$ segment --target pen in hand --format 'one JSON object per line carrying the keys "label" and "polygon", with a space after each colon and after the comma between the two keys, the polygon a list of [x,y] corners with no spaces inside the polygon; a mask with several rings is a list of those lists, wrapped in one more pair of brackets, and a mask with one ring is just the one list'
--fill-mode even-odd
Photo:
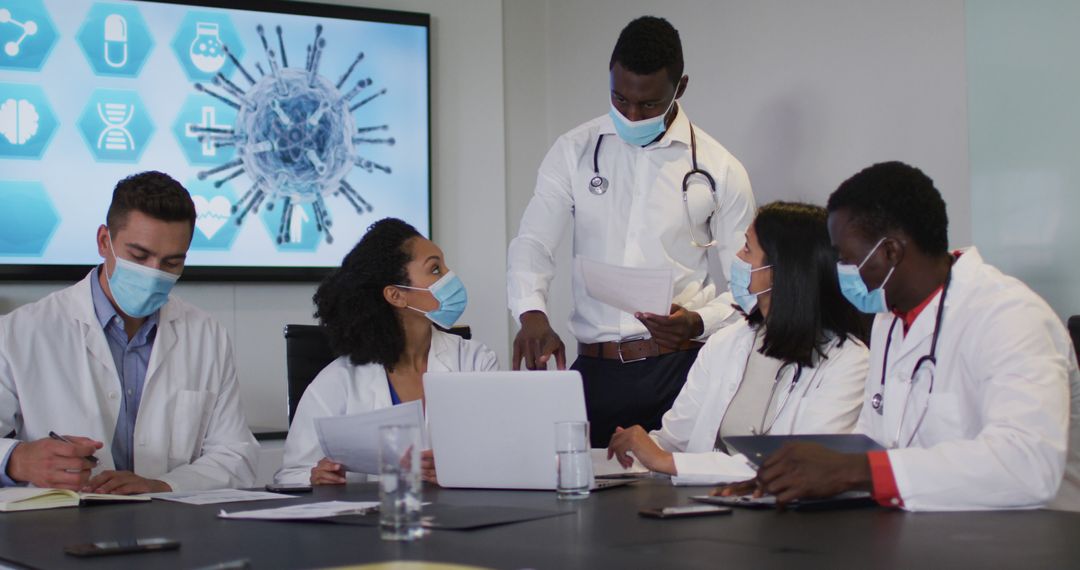
{"label": "pen in hand", "polygon": [[[75,443],[64,437],[58,434],[53,431],[49,431],[49,438],[60,441],[74,445]],[[83,458],[87,460],[96,465],[98,462],[98,458],[93,455],[88,455]]]}

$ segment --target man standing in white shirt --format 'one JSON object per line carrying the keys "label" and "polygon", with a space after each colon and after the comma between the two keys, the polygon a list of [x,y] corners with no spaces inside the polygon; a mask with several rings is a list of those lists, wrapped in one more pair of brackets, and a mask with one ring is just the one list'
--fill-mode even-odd
{"label": "man standing in white shirt", "polygon": [[[565,345],[549,324],[547,301],[549,286],[555,272],[554,251],[572,223],[574,255],[622,267],[672,269],[674,280],[671,314],[627,313],[588,297],[577,271],[573,276],[574,306],[569,327],[579,343],[579,358],[571,367],[582,372],[593,447],[605,447],[615,428],[638,424],[654,430],[680,390],[703,340],[728,322],[734,313],[725,274],[741,241],[732,240],[752,222],[755,206],[747,173],[737,159],[701,129],[693,125],[677,101],[688,87],[678,32],[664,19],[644,16],[629,23],[620,35],[610,59],[610,113],[588,122],[559,137],[540,166],[535,193],[523,215],[518,236],[510,243],[508,257],[508,308],[522,325],[514,343],[513,368],[544,369],[553,356],[558,368],[565,368]],[[710,272],[710,258],[723,269]]]}

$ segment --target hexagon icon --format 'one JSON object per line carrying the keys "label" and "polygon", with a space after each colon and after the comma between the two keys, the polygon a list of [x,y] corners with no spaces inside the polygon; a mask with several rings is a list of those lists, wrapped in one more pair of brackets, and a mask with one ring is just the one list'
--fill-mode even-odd
{"label": "hexagon icon", "polygon": [[136,163],[145,149],[154,131],[154,127],[149,112],[136,91],[98,88],[94,91],[77,122],[78,128],[95,159],[102,162]]}
{"label": "hexagon icon", "polygon": [[0,0],[0,68],[33,71],[40,70],[57,42],[58,36],[57,30],[41,0]]}
{"label": "hexagon icon", "polygon": [[58,226],[59,216],[42,183],[23,181],[0,181],[0,202],[4,203],[4,208],[0,209],[0,256],[41,256]]}
{"label": "hexagon icon", "polygon": [[230,249],[240,229],[232,215],[232,205],[236,200],[236,195],[229,182],[216,189],[214,181],[192,179],[186,185],[193,199],[196,210],[196,225],[191,244],[191,250],[218,251],[226,251]]}
{"label": "hexagon icon", "polygon": [[134,5],[122,4],[96,3],[90,10],[76,37],[77,41],[95,74],[104,76],[137,77],[154,46],[154,42],[147,25],[140,12]]}
{"label": "hexagon icon", "polygon": [[225,52],[225,45],[238,60],[242,61],[245,49],[236,30],[227,14],[220,12],[198,11],[189,11],[185,16],[171,44],[173,51],[190,82],[209,81],[219,72],[230,78],[235,68]]}
{"label": "hexagon icon", "polygon": [[282,212],[284,205],[284,200],[277,200],[272,203],[272,208],[266,207],[268,203],[264,203],[259,213],[259,217],[269,236],[279,251],[286,252],[314,252],[322,241],[322,233],[317,230],[314,211],[311,203],[293,203],[292,212],[288,219],[284,221],[288,230],[288,240],[282,243],[277,242],[279,231],[283,223]]}
{"label": "hexagon icon", "polygon": [[35,85],[0,83],[0,158],[23,158],[36,159],[40,158],[56,131],[58,124],[56,117],[41,87]]}
{"label": "hexagon icon", "polygon": [[195,165],[216,166],[231,160],[235,155],[235,146],[218,147],[212,137],[225,134],[219,131],[234,129],[237,113],[235,109],[205,94],[192,94],[187,97],[172,127],[173,134],[189,162]]}

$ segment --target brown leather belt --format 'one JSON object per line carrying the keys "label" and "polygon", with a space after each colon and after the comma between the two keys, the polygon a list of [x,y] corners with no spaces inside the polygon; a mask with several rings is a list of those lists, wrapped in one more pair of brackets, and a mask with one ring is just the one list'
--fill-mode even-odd
{"label": "brown leather belt", "polygon": [[619,342],[615,341],[600,343],[578,343],[578,354],[582,356],[612,360],[618,360],[624,363],[636,362],[651,358],[676,352],[697,349],[703,346],[701,342],[688,340],[673,348],[660,346],[651,338],[645,339],[632,339]]}

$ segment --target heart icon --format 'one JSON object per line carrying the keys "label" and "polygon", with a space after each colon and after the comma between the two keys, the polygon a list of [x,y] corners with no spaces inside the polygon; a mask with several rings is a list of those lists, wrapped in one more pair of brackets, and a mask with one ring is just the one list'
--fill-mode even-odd
{"label": "heart icon", "polygon": [[231,203],[226,197],[218,195],[208,201],[204,196],[192,196],[196,211],[196,226],[203,235],[209,240],[227,223],[231,216]]}

